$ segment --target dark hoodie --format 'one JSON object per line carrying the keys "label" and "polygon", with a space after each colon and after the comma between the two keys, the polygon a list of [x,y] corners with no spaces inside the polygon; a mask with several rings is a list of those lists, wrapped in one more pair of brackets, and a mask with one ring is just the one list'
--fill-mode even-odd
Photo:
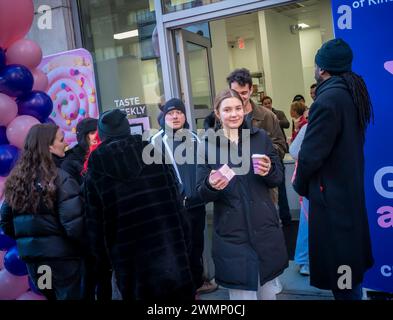
{"label": "dark hoodie", "polygon": [[129,136],[119,140],[106,140],[90,155],[84,188],[85,192],[88,231],[93,253],[99,261],[109,254],[115,272],[119,288],[124,300],[144,299],[166,299],[173,300],[192,299],[194,290],[190,271],[186,236],[188,232],[184,217],[184,211],[172,172],[168,166],[157,164],[146,165],[142,158],[142,152],[146,144],[139,136]]}

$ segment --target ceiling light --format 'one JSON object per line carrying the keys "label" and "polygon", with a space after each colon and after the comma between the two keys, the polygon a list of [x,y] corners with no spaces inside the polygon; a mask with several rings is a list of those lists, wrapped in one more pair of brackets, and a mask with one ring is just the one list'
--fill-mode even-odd
{"label": "ceiling light", "polygon": [[139,34],[137,29],[133,30],[121,33],[115,34],[113,35],[114,39],[119,40],[120,40],[128,38],[137,37]]}
{"label": "ceiling light", "polygon": [[307,24],[303,23],[299,23],[298,26],[302,29],[303,29],[311,27]]}

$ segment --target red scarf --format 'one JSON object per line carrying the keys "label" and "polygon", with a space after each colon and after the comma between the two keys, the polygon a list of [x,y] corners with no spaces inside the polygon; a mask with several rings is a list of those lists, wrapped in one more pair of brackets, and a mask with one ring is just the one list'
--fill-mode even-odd
{"label": "red scarf", "polygon": [[88,169],[88,161],[91,154],[94,150],[96,150],[101,143],[101,141],[98,134],[98,131],[97,131],[95,136],[95,140],[98,142],[95,144],[90,146],[89,149],[88,153],[87,153],[86,157],[81,174],[82,175],[86,174],[86,173]]}
{"label": "red scarf", "polygon": [[306,118],[302,115],[299,119],[299,127],[297,129],[293,130],[292,134],[291,141],[295,141],[294,140],[296,137],[301,128],[306,124],[307,124],[308,120],[307,118]]}

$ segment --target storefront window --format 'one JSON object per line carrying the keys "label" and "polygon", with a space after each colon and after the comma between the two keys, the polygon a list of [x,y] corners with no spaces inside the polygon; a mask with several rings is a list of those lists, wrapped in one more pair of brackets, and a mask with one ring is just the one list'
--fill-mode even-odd
{"label": "storefront window", "polygon": [[131,124],[142,123],[145,130],[151,127],[158,128],[157,117],[159,110],[159,105],[164,101],[163,91],[161,65],[159,54],[158,37],[156,30],[155,12],[151,1],[147,0],[130,1],[124,0],[84,0],[79,2],[80,16],[84,47],[92,53],[95,64],[95,69],[98,91],[100,112],[115,108],[123,109],[128,115]]}
{"label": "storefront window", "polygon": [[224,0],[162,0],[162,4],[164,12],[164,13],[168,13],[192,8],[210,4],[222,1]]}

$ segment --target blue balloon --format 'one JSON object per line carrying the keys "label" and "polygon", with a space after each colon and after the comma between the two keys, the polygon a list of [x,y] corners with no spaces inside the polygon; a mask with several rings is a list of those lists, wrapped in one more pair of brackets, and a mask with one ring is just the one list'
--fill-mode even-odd
{"label": "blue balloon", "polygon": [[53,103],[51,99],[45,92],[39,91],[33,91],[17,99],[18,109],[18,115],[28,115],[32,116],[36,118],[41,122],[47,119],[51,113],[53,109]]}
{"label": "blue balloon", "polygon": [[6,64],[6,57],[5,52],[0,46],[0,70],[4,68]]}
{"label": "blue balloon", "polygon": [[10,172],[14,166],[17,160],[19,155],[19,151],[18,148],[12,145],[0,145],[0,176],[7,177]]}
{"label": "blue balloon", "polygon": [[18,251],[16,245],[8,250],[4,257],[4,266],[7,271],[12,274],[16,276],[23,276],[28,274],[27,268],[25,262],[22,261],[19,256]]}
{"label": "blue balloon", "polygon": [[6,135],[6,127],[4,126],[0,126],[0,145],[7,144],[9,144],[9,142]]}
{"label": "blue balloon", "polygon": [[13,97],[18,97],[24,95],[28,93],[32,90],[34,79],[32,74],[29,69],[21,65],[14,64],[5,66],[0,72],[0,92]]}
{"label": "blue balloon", "polygon": [[42,123],[45,124],[52,124],[56,125],[55,121],[51,118],[48,117],[48,118],[43,121]]}
{"label": "blue balloon", "polygon": [[4,235],[4,231],[0,228],[0,251],[5,251],[16,245],[16,241],[5,234]]}

